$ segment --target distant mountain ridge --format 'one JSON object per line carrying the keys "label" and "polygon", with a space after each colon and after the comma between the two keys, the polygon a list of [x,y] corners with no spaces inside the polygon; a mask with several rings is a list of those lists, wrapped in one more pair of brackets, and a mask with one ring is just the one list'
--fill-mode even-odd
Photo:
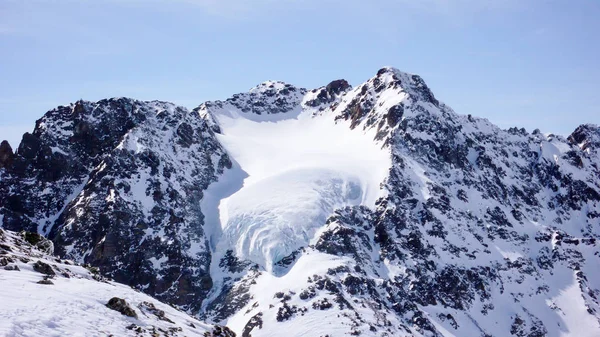
{"label": "distant mountain ridge", "polygon": [[81,101],[46,112],[14,152],[5,141],[0,146],[0,226],[6,229],[36,231],[52,240],[59,256],[100,267],[102,273],[211,322],[225,324],[243,336],[271,336],[285,329],[290,335],[437,336],[595,336],[600,330],[600,249],[600,127],[592,124],[581,125],[568,138],[515,128],[502,130],[485,119],[460,115],[438,100],[422,78],[387,66],[367,81],[354,87],[342,79],[311,90],[272,80],[224,101],[204,102],[192,111],[164,102],[116,98],[93,102]]}

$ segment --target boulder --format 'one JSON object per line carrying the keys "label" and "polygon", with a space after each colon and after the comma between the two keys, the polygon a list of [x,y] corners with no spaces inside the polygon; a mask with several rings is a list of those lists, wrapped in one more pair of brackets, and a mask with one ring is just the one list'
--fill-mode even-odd
{"label": "boulder", "polygon": [[126,316],[137,318],[137,314],[133,308],[123,299],[117,297],[113,297],[107,302],[106,306],[111,309],[117,311]]}

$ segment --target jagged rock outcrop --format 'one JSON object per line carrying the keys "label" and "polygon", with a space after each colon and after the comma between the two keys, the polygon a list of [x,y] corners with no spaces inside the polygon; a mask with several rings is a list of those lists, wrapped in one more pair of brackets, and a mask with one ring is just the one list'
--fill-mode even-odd
{"label": "jagged rock outcrop", "polygon": [[330,82],[327,86],[320,88],[311,90],[311,94],[309,99],[305,100],[304,105],[310,107],[315,108],[319,107],[321,111],[324,110],[327,105],[334,103],[339,96],[351,89],[351,85],[344,79],[341,79]]}
{"label": "jagged rock outcrop", "polygon": [[307,91],[305,88],[298,88],[292,85],[279,81],[266,81],[249,90],[249,92],[236,94],[224,101],[209,101],[202,104],[193,110],[207,120],[215,132],[220,133],[220,128],[214,118],[214,114],[220,114],[232,118],[242,117],[257,121],[275,121],[297,115],[301,111],[300,104]]}
{"label": "jagged rock outcrop", "polygon": [[0,168],[7,167],[11,166],[13,161],[14,155],[13,151],[10,145],[7,141],[2,141],[0,144]]}

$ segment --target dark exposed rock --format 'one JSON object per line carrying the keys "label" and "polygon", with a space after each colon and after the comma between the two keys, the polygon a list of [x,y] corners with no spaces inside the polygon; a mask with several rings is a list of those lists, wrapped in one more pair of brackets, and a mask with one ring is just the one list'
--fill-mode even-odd
{"label": "dark exposed rock", "polygon": [[299,88],[281,82],[275,81],[271,81],[260,84],[247,93],[237,94],[223,102],[221,101],[207,102],[194,110],[199,111],[207,108],[216,107],[222,108],[227,105],[230,105],[244,113],[249,113],[259,115],[275,115],[288,113],[298,106],[307,89]]}
{"label": "dark exposed rock", "polygon": [[11,263],[14,263],[14,259],[9,256],[5,257],[0,257],[0,266],[6,266]]}
{"label": "dark exposed rock", "polygon": [[294,305],[290,306],[287,302],[283,302],[283,305],[279,307],[277,314],[276,319],[278,322],[282,322],[290,319],[298,312],[298,308]]}
{"label": "dark exposed rock", "polygon": [[331,82],[325,87],[326,91],[332,95],[338,95],[346,91],[351,88],[351,87],[347,81],[343,79],[339,79],[341,80],[335,80]]}
{"label": "dark exposed rock", "polygon": [[247,275],[241,279],[225,279],[226,283],[221,288],[219,294],[214,301],[209,304],[207,311],[211,313],[215,313],[212,319],[216,321],[222,320],[232,315],[249,303],[252,297],[249,291],[251,286],[256,283],[255,280],[260,274],[255,265],[247,269]]}
{"label": "dark exposed rock", "polygon": [[20,234],[24,240],[33,246],[40,251],[51,256],[54,252],[54,246],[52,242],[41,235],[37,233],[22,231]]}
{"label": "dark exposed rock", "polygon": [[56,274],[52,267],[49,265],[43,262],[38,260],[35,264],[34,262],[33,268],[35,271],[43,274],[51,276],[55,276]]}
{"label": "dark exposed rock", "polygon": [[242,332],[242,337],[252,337],[251,333],[255,328],[262,329],[263,325],[262,315],[263,317],[263,315],[260,311],[259,313],[253,316],[246,324]]}
{"label": "dark exposed rock", "polygon": [[289,267],[293,265],[297,259],[302,253],[302,248],[299,249],[294,251],[289,255],[276,262],[275,265],[281,267]]}
{"label": "dark exposed rock", "polygon": [[309,288],[304,290],[299,294],[299,298],[303,300],[307,300],[316,296],[315,288],[311,286]]}
{"label": "dark exposed rock", "polygon": [[399,123],[402,118],[404,113],[404,109],[402,105],[398,104],[399,105],[395,105],[388,110],[387,117],[386,116],[387,123],[390,127],[394,127]]}
{"label": "dark exposed rock", "polygon": [[325,310],[329,309],[333,307],[333,305],[327,298],[324,298],[313,302],[312,306],[314,310]]}
{"label": "dark exposed rock", "polygon": [[156,307],[153,303],[149,302],[143,302],[138,305],[138,308],[143,312],[147,312],[154,315],[155,316],[160,320],[166,321],[171,323],[175,323],[172,320],[165,316],[165,312],[164,311],[157,308]]}
{"label": "dark exposed rock", "polygon": [[179,142],[182,146],[187,147],[191,146],[194,142],[194,129],[190,125],[186,123],[181,123],[177,130],[177,134],[180,138]]}
{"label": "dark exposed rock", "polygon": [[36,245],[43,240],[43,236],[37,233],[28,232],[26,231],[22,231],[21,234],[24,240],[30,244],[35,246]]}
{"label": "dark exposed rock", "polygon": [[227,327],[223,326],[215,326],[211,332],[207,332],[203,335],[206,337],[236,337],[236,335],[232,330]]}
{"label": "dark exposed rock", "polygon": [[363,257],[360,251],[359,247],[371,247],[368,236],[363,230],[370,229],[371,225],[369,223],[370,212],[366,207],[354,208],[348,207],[339,210],[331,217],[327,220],[327,224],[344,224],[340,226],[332,226],[332,229],[325,231],[315,245],[316,250],[330,254],[342,256],[343,255],[353,256],[357,261],[361,261]]}
{"label": "dark exposed rock", "polygon": [[0,144],[0,169],[5,167],[9,167],[12,165],[14,156],[13,150],[8,142],[4,140]]}
{"label": "dark exposed rock", "polygon": [[238,273],[242,271],[246,268],[250,266],[250,263],[246,261],[240,261],[234,254],[232,250],[228,250],[225,255],[221,260],[218,267],[224,268],[232,273]]}
{"label": "dark exposed rock", "polygon": [[105,305],[110,309],[117,311],[126,316],[137,318],[137,314],[133,308],[123,299],[117,297],[113,297],[108,301],[109,302]]}
{"label": "dark exposed rock", "polygon": [[310,107],[315,107],[324,106],[332,103],[342,94],[352,88],[346,80],[341,79],[330,82],[327,86],[316,90],[318,93],[314,99],[306,101],[305,104]]}
{"label": "dark exposed rock", "polygon": [[26,159],[33,159],[38,155],[42,145],[39,137],[33,134],[27,132],[23,136],[22,141],[19,146],[18,151],[18,155]]}
{"label": "dark exposed rock", "polygon": [[51,285],[55,284],[50,280],[48,279],[44,279],[42,280],[41,280],[37,282],[38,284],[47,285]]}
{"label": "dark exposed rock", "polygon": [[580,147],[584,151],[590,149],[600,150],[600,129],[598,126],[590,124],[585,124],[580,126],[568,137],[568,141],[575,145]]}

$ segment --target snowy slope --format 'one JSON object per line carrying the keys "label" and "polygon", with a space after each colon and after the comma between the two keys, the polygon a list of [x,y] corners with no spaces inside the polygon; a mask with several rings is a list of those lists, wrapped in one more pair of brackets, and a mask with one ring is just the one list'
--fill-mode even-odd
{"label": "snowy slope", "polygon": [[[90,267],[86,268],[71,261],[58,259],[42,252],[23,239],[22,235],[13,232],[0,230],[0,285],[0,335],[5,336],[152,336],[204,336],[213,334],[215,327],[204,323],[153,298],[124,285],[106,280]],[[137,317],[129,317],[105,306],[113,296],[124,299],[136,313]],[[45,270],[35,266],[44,264],[51,269]],[[49,280],[51,284],[39,284],[43,280]],[[52,273],[51,277],[45,275]]]}

